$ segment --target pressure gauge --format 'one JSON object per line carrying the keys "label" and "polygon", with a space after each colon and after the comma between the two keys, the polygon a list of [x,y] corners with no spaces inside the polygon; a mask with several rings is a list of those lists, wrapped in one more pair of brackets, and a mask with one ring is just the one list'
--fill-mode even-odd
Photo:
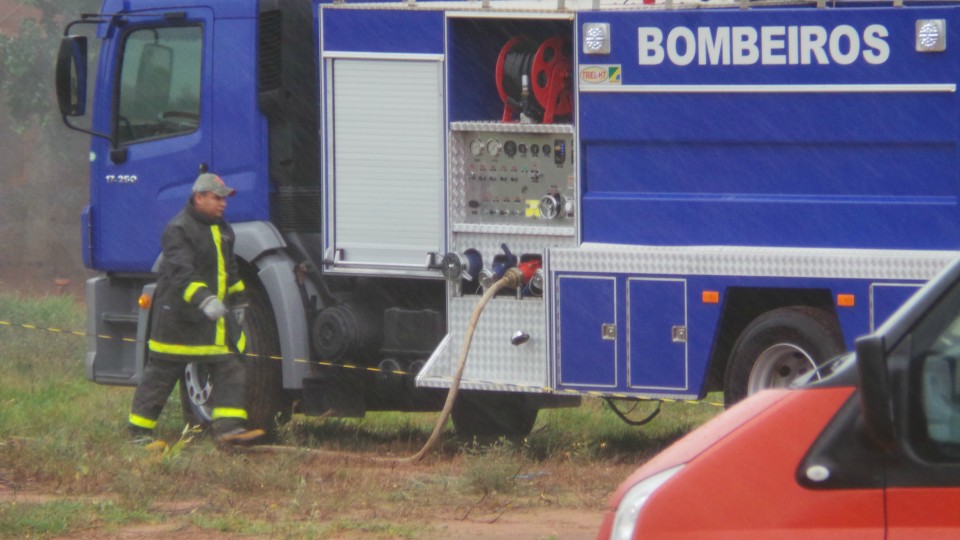
{"label": "pressure gauge", "polygon": [[500,153],[502,146],[499,140],[495,138],[488,140],[486,146],[486,150],[490,155],[495,157]]}
{"label": "pressure gauge", "polygon": [[472,140],[471,139],[469,147],[471,152],[473,156],[477,157],[484,151],[484,144],[480,139],[476,138]]}
{"label": "pressure gauge", "polygon": [[554,219],[559,217],[562,207],[562,200],[559,194],[553,193],[542,197],[539,204],[539,210],[541,218],[546,219]]}

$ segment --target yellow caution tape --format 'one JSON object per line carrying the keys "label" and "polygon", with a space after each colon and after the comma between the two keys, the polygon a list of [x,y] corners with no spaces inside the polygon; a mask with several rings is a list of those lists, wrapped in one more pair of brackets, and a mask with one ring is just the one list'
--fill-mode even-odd
{"label": "yellow caution tape", "polygon": [[[523,385],[508,382],[473,379],[465,379],[461,382],[490,385],[555,394],[574,395],[641,401],[705,405],[723,407],[723,403],[684,399],[675,399],[660,397],[645,397],[626,394],[584,390],[560,389],[541,386]],[[387,370],[369,366],[318,360],[294,359],[294,362],[311,364],[319,366],[389,374],[401,376],[413,374],[403,370]],[[82,337],[90,337],[91,335],[81,331],[67,330],[51,327],[42,327],[37,325],[0,320],[0,326]],[[255,358],[283,361],[283,357],[274,355],[264,355],[248,352],[242,353],[242,357]],[[98,334],[94,336],[99,339],[118,339],[125,342],[142,343],[135,339]]]}

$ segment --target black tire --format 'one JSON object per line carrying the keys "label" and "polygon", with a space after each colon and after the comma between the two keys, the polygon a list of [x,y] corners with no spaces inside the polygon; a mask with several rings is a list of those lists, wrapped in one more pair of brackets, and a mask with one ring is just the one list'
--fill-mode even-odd
{"label": "black tire", "polygon": [[515,393],[468,391],[460,391],[451,414],[453,423],[459,438],[467,442],[475,441],[481,444],[490,444],[502,438],[518,443],[528,436],[532,430],[538,414],[538,408],[528,404],[524,395]]}
{"label": "black tire", "polygon": [[[249,306],[245,312],[243,327],[246,338],[246,352],[244,359],[246,374],[245,408],[248,414],[247,427],[264,429],[269,433],[275,433],[278,424],[288,420],[292,412],[292,400],[282,387],[282,365],[275,321],[266,294],[251,286],[248,290]],[[208,403],[210,384],[203,364],[190,363],[186,368],[180,383],[180,395],[184,421],[193,425],[208,426],[211,421],[211,409]]]}
{"label": "black tire", "polygon": [[724,399],[727,407],[762,389],[785,387],[798,378],[816,369],[825,362],[845,350],[843,336],[833,315],[822,309],[806,306],[794,306],[772,310],[759,316],[748,325],[736,340],[726,367],[724,382]]}

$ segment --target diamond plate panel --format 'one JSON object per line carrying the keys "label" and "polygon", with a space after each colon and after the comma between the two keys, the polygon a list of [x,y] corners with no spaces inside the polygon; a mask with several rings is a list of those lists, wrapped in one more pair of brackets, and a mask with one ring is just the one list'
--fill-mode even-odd
{"label": "diamond plate panel", "polygon": [[470,153],[463,138],[451,133],[448,140],[449,156],[448,187],[448,214],[450,223],[463,223],[466,217],[465,196],[466,191],[465,186],[466,157]]}
{"label": "diamond plate panel", "polygon": [[527,236],[574,236],[575,232],[575,227],[558,227],[550,229],[546,229],[542,227],[530,226],[502,225],[472,224],[466,223],[453,224],[452,229],[454,233],[505,234]]}
{"label": "diamond plate panel", "polygon": [[513,235],[507,236],[472,233],[470,234],[457,234],[450,245],[453,251],[462,252],[467,249],[475,249],[481,253],[485,267],[489,266],[495,255],[502,253],[502,244],[506,244],[512,253],[519,257],[525,254],[537,254],[544,255],[547,249],[559,247],[570,247],[575,245],[573,237],[554,237]]}
{"label": "diamond plate panel", "polygon": [[769,277],[782,277],[927,280],[934,276],[960,253],[951,251],[913,251],[734,247],[669,247],[584,244],[580,248],[551,250],[551,272],[561,272],[707,275],[727,275]]}
{"label": "diamond plate panel", "polygon": [[533,124],[490,122],[453,122],[450,127],[451,131],[481,131],[505,133],[547,133],[574,134],[573,126],[568,124]]}
{"label": "diamond plate panel", "polygon": [[[494,298],[487,305],[479,320],[469,352],[461,386],[472,389],[490,389],[510,391],[542,391],[548,382],[547,353],[547,331],[543,301],[539,299],[518,300],[510,298]],[[450,331],[444,345],[425,367],[417,379],[420,386],[448,386],[458,361],[467,327],[479,297],[452,298],[448,315]],[[518,330],[529,334],[529,340],[518,346],[511,344],[511,338]]]}

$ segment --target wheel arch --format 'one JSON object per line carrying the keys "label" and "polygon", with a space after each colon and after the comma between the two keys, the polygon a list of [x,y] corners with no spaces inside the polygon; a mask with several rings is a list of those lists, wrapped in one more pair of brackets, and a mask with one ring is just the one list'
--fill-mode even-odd
{"label": "wheel arch", "polygon": [[723,382],[728,360],[737,339],[750,323],[762,314],[781,308],[793,306],[804,306],[822,309],[832,316],[837,329],[842,333],[842,329],[834,305],[832,292],[825,288],[793,289],[776,288],[730,287],[725,292],[723,308],[710,355],[710,367],[707,384],[707,391],[718,391],[723,389]]}
{"label": "wheel arch", "polygon": [[258,283],[249,285],[260,286],[267,295],[273,312],[282,359],[282,377],[284,389],[299,390],[303,388],[303,380],[310,376],[310,346],[309,323],[305,307],[304,293],[296,277],[297,262],[288,253],[287,244],[279,232],[271,223],[260,221],[232,224],[236,236],[234,249],[244,280],[256,279]]}

